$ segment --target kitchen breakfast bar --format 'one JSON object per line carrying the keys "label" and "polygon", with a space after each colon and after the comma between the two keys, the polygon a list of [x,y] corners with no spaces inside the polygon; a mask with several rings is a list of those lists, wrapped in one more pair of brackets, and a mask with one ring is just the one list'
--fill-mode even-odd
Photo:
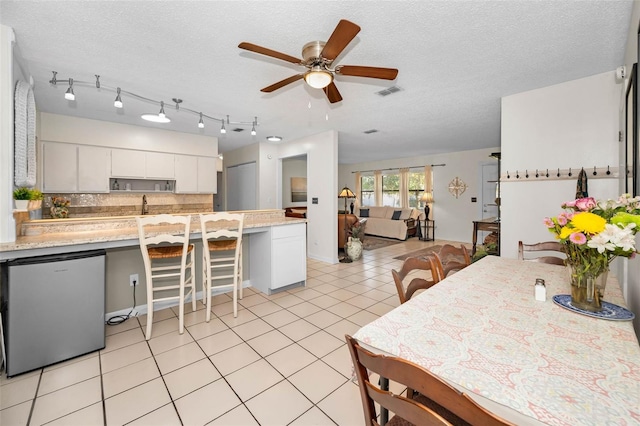
{"label": "kitchen breakfast bar", "polygon": [[[245,245],[245,258],[249,262],[245,267],[244,286],[248,284],[266,294],[281,288],[306,283],[306,219],[284,217],[284,210],[253,210],[241,212],[245,214],[244,234],[248,237],[249,243]],[[97,249],[114,250],[139,246],[135,216],[80,218],[30,221],[22,224],[21,234],[14,243],[0,243],[0,262],[20,258],[88,251]],[[200,250],[198,243],[201,237],[198,213],[193,213],[190,233],[191,239]],[[141,265],[139,270],[133,272],[144,273]],[[111,282],[107,275],[107,283]]]}

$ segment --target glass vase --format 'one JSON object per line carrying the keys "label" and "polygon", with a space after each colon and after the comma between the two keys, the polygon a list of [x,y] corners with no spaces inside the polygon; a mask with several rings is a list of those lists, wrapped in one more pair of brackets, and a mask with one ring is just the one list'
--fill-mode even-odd
{"label": "glass vase", "polygon": [[602,308],[602,302],[609,270],[605,269],[596,273],[582,272],[573,265],[569,265],[571,288],[571,304],[577,308],[592,312],[599,312]]}

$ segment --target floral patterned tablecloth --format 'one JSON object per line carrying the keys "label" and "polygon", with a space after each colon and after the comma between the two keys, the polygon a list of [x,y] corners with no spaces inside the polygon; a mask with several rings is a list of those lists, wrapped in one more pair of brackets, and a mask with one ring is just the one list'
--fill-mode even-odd
{"label": "floral patterned tablecloth", "polygon": [[[489,256],[455,274],[359,330],[354,337],[371,348],[410,360],[426,368],[472,396],[476,394],[507,408],[504,412],[515,410],[516,417],[553,425],[640,425],[640,348],[631,322],[598,319],[571,312],[555,304],[552,295],[571,293],[565,267]],[[617,281],[610,277],[605,294],[604,300],[626,307]],[[546,280],[547,301],[538,303],[534,298],[534,285],[536,277]]]}

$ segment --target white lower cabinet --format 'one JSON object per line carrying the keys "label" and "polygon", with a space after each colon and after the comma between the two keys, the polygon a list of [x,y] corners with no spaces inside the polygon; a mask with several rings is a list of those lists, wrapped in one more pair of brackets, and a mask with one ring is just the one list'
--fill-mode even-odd
{"label": "white lower cabinet", "polygon": [[262,292],[268,294],[279,288],[299,283],[305,283],[306,279],[306,222],[288,225],[272,226],[269,231],[250,234],[250,246],[251,254],[250,277],[251,285]]}

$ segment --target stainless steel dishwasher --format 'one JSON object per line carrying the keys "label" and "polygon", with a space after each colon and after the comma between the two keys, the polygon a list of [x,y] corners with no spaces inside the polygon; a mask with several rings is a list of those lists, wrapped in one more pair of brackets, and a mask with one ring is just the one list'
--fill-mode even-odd
{"label": "stainless steel dishwasher", "polygon": [[2,264],[1,273],[2,290],[0,295],[6,352],[6,372],[8,377],[104,348],[105,344],[104,316],[105,312],[105,260],[106,254],[104,250],[90,251],[16,259]]}

